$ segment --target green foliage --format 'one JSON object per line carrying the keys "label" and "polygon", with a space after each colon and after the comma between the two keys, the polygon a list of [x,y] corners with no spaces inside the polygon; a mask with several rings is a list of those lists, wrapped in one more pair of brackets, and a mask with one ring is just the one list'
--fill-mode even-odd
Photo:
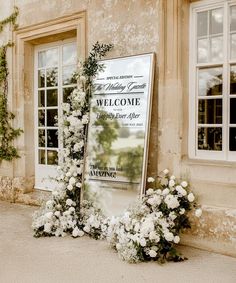
{"label": "green foliage", "polygon": [[87,77],[89,85],[90,84],[92,83],[92,80],[97,73],[103,69],[103,65],[101,64],[99,64],[98,60],[99,60],[105,56],[113,47],[113,45],[111,44],[101,44],[98,42],[96,42],[93,46],[88,58],[84,61],[83,68],[84,75]]}
{"label": "green foliage", "polygon": [[118,159],[117,165],[120,167],[122,167],[124,169],[125,175],[128,179],[130,183],[131,183],[137,179],[137,177],[141,175],[142,170],[141,166],[142,164],[143,150],[144,149],[140,146],[137,147],[124,152],[120,152]]}
{"label": "green foliage", "polygon": [[[12,159],[20,157],[16,148],[12,144],[15,138],[19,136],[23,131],[20,129],[14,129],[11,125],[12,120],[16,117],[14,114],[8,111],[7,106],[8,83],[7,85],[8,76],[7,57],[6,59],[7,48],[13,46],[13,43],[9,42],[8,43],[0,47],[0,162],[3,160],[11,161]],[[14,28],[16,28],[16,19],[19,12],[15,6],[13,14],[7,18],[0,22],[0,31],[2,31],[4,26],[9,23],[13,24]]]}
{"label": "green foliage", "polygon": [[[102,127],[102,129],[96,136],[96,140],[97,148],[95,149],[96,153],[96,161],[95,165],[97,166],[104,167],[108,166],[108,163],[113,152],[112,149],[112,143],[118,138],[118,134],[119,124],[116,118],[110,121],[106,120],[108,119],[98,118],[94,124],[97,127]],[[96,113],[99,113],[99,116],[102,117],[106,114],[106,111],[102,110],[96,110]]]}
{"label": "green foliage", "polygon": [[14,8],[14,12],[8,17],[1,21],[0,22],[0,32],[3,31],[4,26],[6,26],[8,24],[12,24],[14,28],[15,29],[16,29],[18,25],[16,23],[17,17],[19,13],[19,11],[18,7],[15,6]]}

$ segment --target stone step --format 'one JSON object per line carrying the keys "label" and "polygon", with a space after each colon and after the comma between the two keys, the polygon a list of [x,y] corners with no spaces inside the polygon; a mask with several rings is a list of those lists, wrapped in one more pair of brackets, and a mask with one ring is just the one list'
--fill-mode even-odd
{"label": "stone step", "polygon": [[32,192],[23,194],[19,194],[15,200],[16,203],[20,203],[28,205],[36,206],[40,206],[41,204],[49,199],[51,195],[51,192],[37,189]]}

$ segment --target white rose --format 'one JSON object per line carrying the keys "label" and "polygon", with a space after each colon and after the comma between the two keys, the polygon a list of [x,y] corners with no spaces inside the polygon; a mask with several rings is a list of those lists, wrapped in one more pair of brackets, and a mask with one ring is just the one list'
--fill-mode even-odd
{"label": "white rose", "polygon": [[82,229],[87,233],[91,232],[90,231],[90,227],[88,226],[86,226]]}
{"label": "white rose", "polygon": [[198,208],[197,210],[196,208],[195,215],[197,217],[201,217],[202,213],[202,209]]}
{"label": "white rose", "polygon": [[46,233],[50,233],[51,231],[51,227],[53,226],[49,223],[46,223],[44,226],[44,230]]}
{"label": "white rose", "polygon": [[175,180],[176,178],[173,174],[170,178],[170,180]]}
{"label": "white rose", "polygon": [[72,213],[76,210],[75,209],[74,207],[70,207],[69,210],[70,213]]}
{"label": "white rose", "polygon": [[71,184],[70,183],[67,187],[68,190],[72,191],[73,189],[73,185]]}
{"label": "white rose", "polygon": [[147,182],[151,183],[155,181],[156,180],[152,177],[148,177]]}
{"label": "white rose", "polygon": [[180,237],[179,236],[175,236],[174,239],[174,243],[178,244],[180,241]]}
{"label": "white rose", "polygon": [[169,187],[173,187],[175,185],[175,181],[171,179],[169,182]]}
{"label": "white rose", "polygon": [[69,173],[68,171],[66,174],[67,177],[70,177],[71,175],[70,171]]}
{"label": "white rose", "polygon": [[168,169],[164,169],[163,172],[166,176],[169,172],[169,170]]}
{"label": "white rose", "polygon": [[165,188],[162,193],[164,195],[168,195],[170,191],[168,188]]}
{"label": "white rose", "polygon": [[143,247],[147,246],[146,245],[146,241],[143,237],[140,241],[140,245]]}
{"label": "white rose", "polygon": [[173,233],[169,232],[165,232],[167,233],[164,233],[164,238],[168,241],[173,241],[174,240],[174,236]]}
{"label": "white rose", "polygon": [[73,203],[74,202],[70,199],[67,199],[66,201],[66,205],[71,206]]}
{"label": "white rose", "polygon": [[160,241],[160,237],[155,231],[151,231],[149,235],[149,239],[151,240],[155,240],[156,244],[157,243]]}
{"label": "white rose", "polygon": [[153,258],[157,256],[157,252],[153,250],[150,250],[149,252],[149,256]]}
{"label": "white rose", "polygon": [[182,215],[185,213],[185,209],[183,208],[181,208],[179,212],[181,216]]}
{"label": "white rose", "polygon": [[188,186],[188,183],[186,181],[182,181],[181,184],[182,187],[184,188]]}
{"label": "white rose", "polygon": [[179,202],[176,196],[171,195],[167,195],[165,198],[164,202],[166,203],[169,209],[174,209],[178,207],[179,206]]}
{"label": "white rose", "polygon": [[147,195],[149,195],[153,194],[154,190],[150,188],[150,190],[149,188],[146,192]]}
{"label": "white rose", "polygon": [[187,193],[185,189],[184,190],[182,186],[176,186],[176,190],[180,195],[185,196],[187,195]]}
{"label": "white rose", "polygon": [[71,177],[69,181],[70,186],[71,185],[74,185],[76,183],[76,179],[73,177]]}
{"label": "white rose", "polygon": [[82,185],[80,182],[77,182],[76,185],[76,187],[80,188]]}
{"label": "white rose", "polygon": [[57,217],[59,217],[61,215],[60,211],[55,211],[54,215]]}
{"label": "white rose", "polygon": [[193,194],[194,193],[190,193],[190,195],[189,193],[187,197],[189,202],[193,202],[195,198]]}
{"label": "white rose", "polygon": [[78,227],[75,227],[72,233],[72,236],[75,237],[81,237],[85,234],[84,233],[81,229],[80,231]]}

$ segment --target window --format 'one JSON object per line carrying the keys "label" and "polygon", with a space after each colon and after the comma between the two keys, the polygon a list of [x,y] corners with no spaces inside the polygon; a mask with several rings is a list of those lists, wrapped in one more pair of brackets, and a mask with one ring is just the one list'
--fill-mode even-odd
{"label": "window", "polygon": [[[63,148],[59,130],[58,123],[62,114],[62,108],[61,106],[63,102],[68,102],[68,97],[72,92],[76,86],[77,45],[74,39],[70,39],[55,43],[37,46],[35,50],[35,128],[36,132],[35,147],[35,154],[36,158],[35,167],[35,172],[36,180],[35,185],[38,189],[44,187],[44,179],[50,172],[50,177],[56,177],[57,173],[56,169],[56,165],[58,165],[58,151]],[[46,186],[52,189],[53,187],[53,183]]]}
{"label": "window", "polygon": [[189,154],[191,158],[195,158],[236,161],[236,1],[219,1],[201,1],[191,5],[190,24],[190,71],[189,82],[190,88],[189,95],[190,103],[189,113],[190,117],[189,132]]}

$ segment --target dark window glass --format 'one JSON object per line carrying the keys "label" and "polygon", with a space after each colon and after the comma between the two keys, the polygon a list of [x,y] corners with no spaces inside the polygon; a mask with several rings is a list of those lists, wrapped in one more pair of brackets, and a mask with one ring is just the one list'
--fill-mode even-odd
{"label": "dark window glass", "polygon": [[57,165],[58,163],[58,155],[57,151],[48,150],[47,153],[47,164],[50,165]]}
{"label": "dark window glass", "polygon": [[45,130],[41,129],[39,129],[38,135],[38,139],[39,147],[45,147]]}
{"label": "dark window glass", "polygon": [[57,89],[49,89],[51,90],[47,90],[47,105],[48,107],[53,106],[57,106],[58,104],[58,93]]}
{"label": "dark window glass", "polygon": [[222,99],[200,99],[198,105],[198,123],[201,124],[222,124]]}
{"label": "dark window glass", "polygon": [[45,150],[40,150],[38,151],[39,159],[39,164],[45,164]]}
{"label": "dark window glass", "polygon": [[201,150],[210,150],[221,151],[222,149],[222,128],[218,127],[199,127],[198,130],[198,149]]}
{"label": "dark window glass", "polygon": [[229,130],[229,150],[232,151],[236,151],[236,128],[231,127]]}
{"label": "dark window glass", "polygon": [[57,148],[58,146],[58,130],[54,130],[50,129],[51,130],[47,130],[47,147]]}

